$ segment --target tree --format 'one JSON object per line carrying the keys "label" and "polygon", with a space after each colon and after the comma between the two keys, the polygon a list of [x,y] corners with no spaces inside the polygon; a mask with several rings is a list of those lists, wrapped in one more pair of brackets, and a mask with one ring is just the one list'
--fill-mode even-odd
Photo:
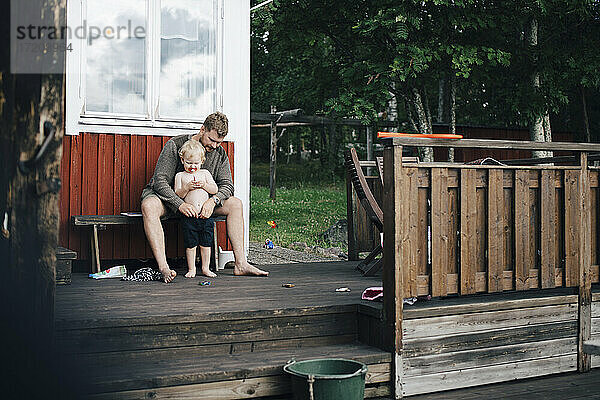
{"label": "tree", "polygon": [[[3,127],[0,132],[1,165],[0,178],[0,215],[3,222],[0,249],[4,277],[1,281],[2,320],[5,324],[2,330],[2,345],[3,383],[7,387],[1,393],[9,398],[13,395],[23,398],[54,398],[58,377],[52,365],[55,273],[55,252],[58,241],[58,208],[57,181],[61,156],[62,134],[62,106],[63,74],[15,74],[11,72],[11,56],[20,57],[26,50],[18,43],[10,43],[11,10],[16,16],[28,11],[43,26],[61,26],[64,20],[65,1],[53,1],[3,2],[2,10],[3,22],[0,101]],[[38,154],[44,133],[49,134],[52,126],[58,133],[49,141],[44,155],[36,163],[22,163]],[[52,56],[64,57],[64,50]],[[38,56],[35,61],[41,60],[43,56]],[[65,43],[57,42],[58,47]]]}
{"label": "tree", "polygon": [[[421,1],[359,0],[352,2],[315,0],[275,1],[268,11],[268,25],[262,38],[261,66],[273,77],[260,82],[262,75],[253,75],[253,100],[275,95],[284,104],[291,99],[310,113],[316,110],[341,116],[360,118],[369,123],[385,112],[390,98],[396,99],[399,109],[399,120],[408,122],[404,128],[419,132],[432,132],[431,102],[440,97],[440,88],[444,88],[445,115],[452,126],[451,116],[455,115],[455,123],[527,127],[538,121],[545,122],[549,134],[550,123],[583,119],[584,110],[590,115],[588,125],[595,126],[594,111],[599,101],[585,92],[598,91],[598,70],[599,2],[592,0],[529,0],[525,2],[488,0]],[[537,45],[531,45],[526,38],[532,34],[532,21],[537,22]],[[572,103],[581,104],[585,99],[587,108],[574,110]],[[261,89],[255,92],[255,81]]]}
{"label": "tree", "polygon": [[[368,121],[375,118],[389,98],[390,92],[404,108],[404,115],[415,132],[432,133],[432,121],[429,100],[437,88],[436,83],[441,75],[467,77],[477,68],[486,64],[507,64],[507,54],[500,49],[493,48],[482,41],[480,32],[493,26],[488,6],[483,1],[420,1],[398,2],[389,0],[369,1],[364,0],[350,3],[339,1],[300,1],[276,3],[278,10],[273,15],[273,24],[277,26],[295,26],[295,36],[289,38],[292,42],[291,47],[304,49],[315,43],[311,36],[318,36],[329,48],[328,64],[337,68],[340,86],[336,95],[329,98],[326,103],[337,113],[362,118]],[[430,160],[432,153],[426,150],[424,156]]]}

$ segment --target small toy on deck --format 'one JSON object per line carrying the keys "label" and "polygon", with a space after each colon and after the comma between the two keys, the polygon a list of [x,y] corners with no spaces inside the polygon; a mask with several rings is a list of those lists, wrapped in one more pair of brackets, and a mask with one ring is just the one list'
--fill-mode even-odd
{"label": "small toy on deck", "polygon": [[210,286],[211,284],[211,282],[209,281],[203,281],[199,282],[199,285],[204,286]]}
{"label": "small toy on deck", "polygon": [[292,288],[295,287],[295,284],[289,283],[284,283],[283,282],[282,287],[288,288]]}
{"label": "small toy on deck", "polygon": [[336,288],[335,291],[338,292],[350,292],[351,290],[350,288],[346,287],[339,287],[341,288]]}
{"label": "small toy on deck", "polygon": [[100,272],[89,274],[89,278],[97,279],[114,278],[122,278],[127,276],[127,272],[126,268],[123,264],[122,266],[118,266],[112,267]]}
{"label": "small toy on deck", "polygon": [[274,248],[274,244],[270,239],[266,239],[264,244],[263,247],[267,249],[272,249]]}

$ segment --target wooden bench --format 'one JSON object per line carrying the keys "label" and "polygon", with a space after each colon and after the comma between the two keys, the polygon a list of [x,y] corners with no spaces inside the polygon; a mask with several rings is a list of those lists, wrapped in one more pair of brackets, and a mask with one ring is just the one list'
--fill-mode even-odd
{"label": "wooden bench", "polygon": [[[107,229],[107,226],[144,224],[141,214],[137,215],[78,215],[72,216],[72,222],[74,226],[86,227],[90,227],[90,240],[91,270],[97,272],[101,271],[100,262],[100,254],[98,236],[98,231]],[[215,222],[214,235],[214,239],[212,249],[211,265],[216,271],[218,264],[217,225]],[[177,217],[161,218],[161,222],[176,222],[180,219]],[[224,215],[212,218],[216,221],[226,221]]]}

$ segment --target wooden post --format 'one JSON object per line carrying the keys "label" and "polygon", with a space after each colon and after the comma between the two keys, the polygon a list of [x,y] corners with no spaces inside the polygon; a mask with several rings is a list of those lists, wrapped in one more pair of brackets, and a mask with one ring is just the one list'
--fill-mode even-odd
{"label": "wooden post", "polygon": [[357,213],[359,205],[354,200],[354,191],[349,173],[346,169],[346,181],[347,203],[347,221],[348,243],[348,260],[353,261],[359,260],[359,254],[357,242],[358,241],[355,229],[355,225]]}
{"label": "wooden post", "polygon": [[591,370],[591,359],[590,355],[585,353],[583,347],[584,341],[589,340],[591,335],[591,302],[592,298],[591,291],[591,245],[592,237],[591,233],[590,182],[590,174],[588,168],[588,153],[582,152],[580,158],[579,200],[580,222],[579,226],[580,230],[579,255],[579,285],[578,289],[579,299],[579,316],[578,355],[578,372],[585,372]]}
{"label": "wooden post", "polygon": [[[270,196],[271,200],[276,200],[276,168],[277,146],[277,125],[276,121],[271,121],[270,136],[270,163],[269,176]],[[276,113],[276,107],[271,105],[271,114]]]}
{"label": "wooden post", "polygon": [[402,218],[403,212],[401,208],[402,166],[402,146],[387,146],[384,151],[384,256],[383,280],[384,296],[384,311],[386,346],[391,347],[393,356],[393,370],[395,399],[402,398],[402,377],[403,373],[402,356],[402,324],[403,302],[402,243]]}

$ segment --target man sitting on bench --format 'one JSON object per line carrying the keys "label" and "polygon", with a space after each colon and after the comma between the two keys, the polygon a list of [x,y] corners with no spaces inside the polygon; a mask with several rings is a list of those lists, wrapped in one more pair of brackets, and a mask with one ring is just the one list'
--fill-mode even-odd
{"label": "man sitting on bench", "polygon": [[[142,192],[141,205],[145,233],[165,282],[169,283],[175,278],[176,272],[169,267],[166,257],[164,233],[160,218],[166,214],[179,212],[188,217],[208,218],[214,215],[227,216],[227,231],[233,250],[235,260],[234,275],[252,275],[267,276],[268,273],[249,264],[246,259],[244,249],[244,229],[243,210],[241,200],[233,196],[233,182],[228,157],[224,149],[220,146],[228,132],[228,119],[223,113],[215,112],[207,117],[197,134],[180,135],[169,140],[160,153],[153,176]],[[206,151],[206,160],[202,167],[210,172],[219,188],[217,194],[208,198],[199,212],[194,206],[186,203],[174,192],[173,187],[175,174],[183,170],[179,155],[180,148],[189,139],[200,141]]]}

